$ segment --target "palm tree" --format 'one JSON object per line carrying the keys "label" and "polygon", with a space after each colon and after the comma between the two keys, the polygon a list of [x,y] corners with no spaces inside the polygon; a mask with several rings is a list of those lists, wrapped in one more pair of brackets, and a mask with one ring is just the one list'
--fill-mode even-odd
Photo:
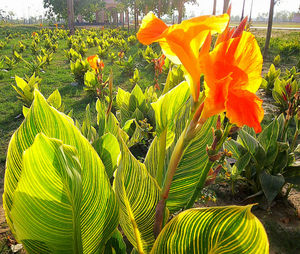
{"label": "palm tree", "polygon": [[273,17],[275,2],[275,0],[270,0],[270,7],[269,14],[268,25],[266,39],[264,50],[264,55],[263,53],[264,58],[266,58],[268,51],[271,35],[272,29]]}

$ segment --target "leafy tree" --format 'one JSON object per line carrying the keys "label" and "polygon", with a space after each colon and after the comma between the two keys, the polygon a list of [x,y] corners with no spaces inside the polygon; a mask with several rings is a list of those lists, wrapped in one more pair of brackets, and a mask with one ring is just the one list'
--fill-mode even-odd
{"label": "leafy tree", "polygon": [[190,3],[196,3],[196,0],[171,0],[171,8],[172,10],[176,9],[178,12],[178,23],[181,23],[182,21],[182,19],[184,15],[185,9],[184,5],[189,2]]}
{"label": "leafy tree", "polygon": [[[80,14],[88,20],[90,20],[93,15],[95,14],[95,10],[102,8],[105,6],[105,2],[102,0],[74,0],[74,12],[75,16]],[[44,6],[47,10],[47,14],[48,18],[51,18],[57,16],[58,18],[62,18],[67,19],[68,15],[67,2],[66,0],[43,0],[44,2]]]}

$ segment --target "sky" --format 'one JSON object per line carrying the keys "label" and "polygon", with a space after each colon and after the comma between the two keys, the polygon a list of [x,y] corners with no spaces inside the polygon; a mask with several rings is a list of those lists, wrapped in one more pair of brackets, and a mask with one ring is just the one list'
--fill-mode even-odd
{"label": "sky", "polygon": [[[43,8],[43,0],[0,0],[0,9],[4,9],[6,11],[13,11],[17,17],[23,17],[27,18],[30,16],[38,16],[44,14],[45,10]],[[213,0],[197,0],[199,6],[186,5],[187,13],[192,16],[196,16],[208,14],[212,14],[213,4]],[[298,10],[300,4],[300,0],[281,0],[279,5],[275,7],[275,12],[284,10],[292,12]],[[252,16],[256,17],[258,13],[264,13],[268,12],[269,8],[270,0],[253,0],[253,12]],[[232,4],[232,15],[241,15],[241,12],[243,0],[231,0]],[[221,14],[223,7],[223,0],[217,0],[217,14]],[[250,11],[251,0],[246,0],[245,15],[247,15]]]}

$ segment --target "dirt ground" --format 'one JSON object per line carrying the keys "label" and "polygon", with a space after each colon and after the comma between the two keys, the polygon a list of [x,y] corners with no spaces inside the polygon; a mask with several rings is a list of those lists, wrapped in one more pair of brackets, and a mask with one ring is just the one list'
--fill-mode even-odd
{"label": "dirt ground", "polygon": [[[297,189],[292,189],[287,199],[282,197],[277,197],[269,210],[262,196],[245,200],[247,194],[241,190],[233,196],[232,195],[230,187],[226,184],[219,184],[211,187],[217,197],[216,202],[209,201],[204,204],[195,204],[199,207],[210,206],[239,205],[243,205],[259,203],[259,204],[253,207],[252,211],[259,219],[263,224],[267,233],[270,245],[270,254],[300,254],[300,248],[300,193]],[[285,196],[283,192],[281,196]]]}

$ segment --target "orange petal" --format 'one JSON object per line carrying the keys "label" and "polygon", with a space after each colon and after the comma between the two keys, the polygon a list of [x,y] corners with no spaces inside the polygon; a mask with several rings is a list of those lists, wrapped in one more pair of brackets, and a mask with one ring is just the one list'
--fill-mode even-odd
{"label": "orange petal", "polygon": [[98,67],[97,68],[97,63],[98,59],[99,59],[97,55],[92,55],[94,56],[89,56],[87,59],[87,60],[92,68],[96,70]]}
{"label": "orange petal", "polygon": [[168,27],[164,22],[156,17],[153,13],[154,12],[149,12],[143,19],[141,26],[137,34],[137,37],[140,42],[146,45],[148,45],[154,42],[155,42],[161,38],[162,34]]}
{"label": "orange petal", "polygon": [[232,33],[232,38],[238,37],[241,36],[247,23],[248,17],[246,16],[235,30],[233,34]]}
{"label": "orange petal", "polygon": [[232,80],[230,76],[228,76],[223,79],[219,80],[216,80],[214,84],[209,86],[206,83],[206,90],[205,88],[206,97],[204,103],[204,108],[201,117],[202,119],[206,119],[214,115],[220,114],[220,113],[225,111],[225,105],[228,94],[229,85]]}
{"label": "orange petal", "polygon": [[209,31],[209,34],[207,36],[199,53],[199,57],[201,60],[201,57],[206,57],[204,56],[209,54],[209,52],[211,44],[212,36],[211,38],[211,34]]}
{"label": "orange petal", "polygon": [[186,47],[190,47],[195,56],[199,56],[198,55],[199,50],[206,38],[208,32],[212,33],[210,34],[221,33],[226,27],[229,21],[229,16],[226,14],[216,16],[202,16],[183,21],[181,24],[177,24],[170,27],[166,33],[166,37],[167,41],[172,38],[176,40],[181,42]]}
{"label": "orange petal", "polygon": [[234,55],[235,62],[233,63],[237,66],[242,70],[248,75],[248,81],[247,85],[242,88],[254,93],[257,91],[260,86],[262,78],[261,77],[263,58],[259,47],[254,35],[248,32],[243,32],[237,48],[236,49]]}
{"label": "orange petal", "polygon": [[246,90],[230,90],[229,88],[228,97],[226,103],[226,115],[231,123],[235,123],[239,127],[246,125],[254,128],[255,132],[257,133],[261,131],[261,127],[260,123],[263,119],[264,113],[262,106],[262,100],[260,99],[254,94]]}
{"label": "orange petal", "polygon": [[[240,79],[244,81],[238,82],[233,82],[231,89],[242,89],[247,90],[253,93],[257,91],[261,83],[261,75],[263,59],[261,54],[260,49],[255,39],[254,35],[248,32],[243,32],[241,37],[234,38],[223,42],[219,43],[215,48],[210,54],[210,57],[212,62],[209,67],[204,65],[201,67],[205,69],[212,68],[216,68],[215,63],[219,61],[224,63],[224,66],[220,67],[219,70],[215,70],[216,73],[218,73],[219,78],[225,77],[231,72],[233,73],[232,76],[234,80]],[[208,71],[202,71],[205,73]]]}
{"label": "orange petal", "polygon": [[224,14],[219,16],[203,16],[184,21],[180,24],[178,24],[168,27],[162,21],[155,17],[153,13],[148,13],[144,19],[141,27],[137,36],[140,41],[145,44],[149,44],[153,42],[159,42],[162,48],[163,52],[169,59],[177,64],[183,63],[182,64],[192,80],[191,87],[192,94],[194,101],[198,101],[199,91],[200,71],[199,58],[199,50],[206,38],[209,32],[213,34],[224,30],[229,20],[228,14]]}

